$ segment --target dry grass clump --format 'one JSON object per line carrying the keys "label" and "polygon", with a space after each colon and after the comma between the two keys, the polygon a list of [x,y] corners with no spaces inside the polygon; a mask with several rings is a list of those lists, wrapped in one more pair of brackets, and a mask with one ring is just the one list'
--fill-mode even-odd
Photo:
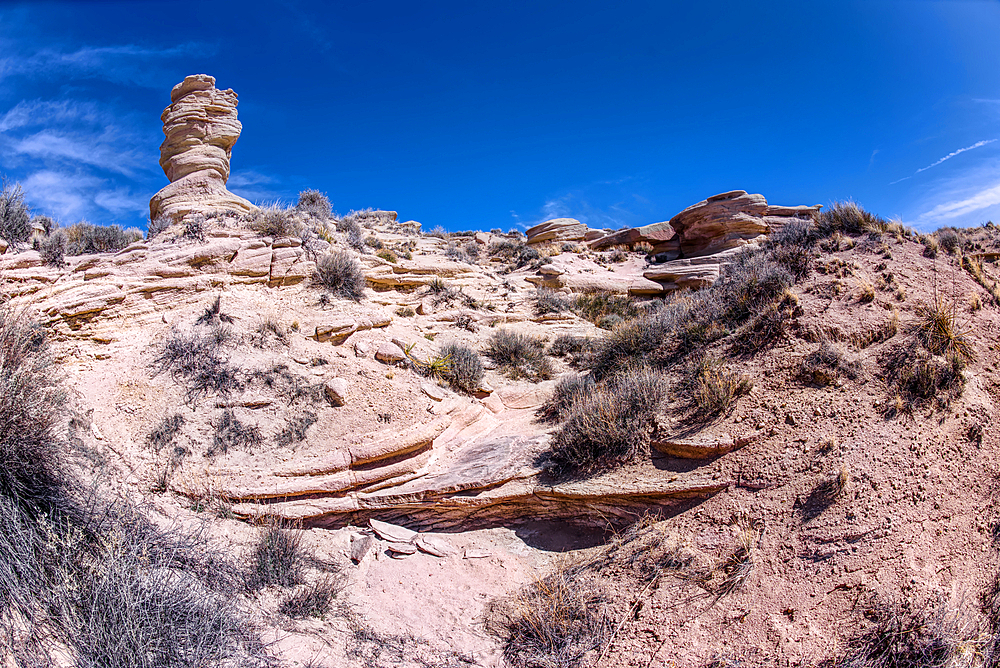
{"label": "dry grass clump", "polygon": [[859,235],[869,233],[882,234],[888,229],[888,222],[880,217],[865,210],[855,202],[849,200],[841,202],[835,202],[830,207],[818,214],[816,221],[816,230],[822,237],[829,237],[835,232],[850,235]]}
{"label": "dry grass clump", "polygon": [[250,556],[251,569],[246,583],[249,590],[254,591],[270,585],[291,586],[302,584],[305,559],[305,553],[301,545],[301,533],[296,530],[283,527],[278,523],[263,527]]}
{"label": "dry grass clump", "polygon": [[584,382],[573,388],[573,380],[565,389],[566,395],[573,394],[573,401],[566,420],[553,437],[549,454],[549,470],[557,474],[587,474],[632,460],[648,447],[649,437],[654,425],[654,415],[666,393],[665,381],[659,373],[645,367],[620,373],[613,378],[600,384],[589,385]]}
{"label": "dry grass clump", "polygon": [[439,357],[446,361],[444,366],[439,375],[455,389],[470,394],[476,392],[481,385],[484,374],[484,367],[479,354],[474,350],[459,343],[448,343],[439,350]]}
{"label": "dry grass clump", "polygon": [[589,392],[593,391],[594,381],[590,375],[569,374],[560,378],[554,389],[552,396],[538,409],[538,416],[542,421],[551,422],[558,422],[566,417],[576,402]]}
{"label": "dry grass clump", "polygon": [[277,444],[281,447],[289,447],[305,440],[309,428],[318,421],[317,415],[313,412],[308,410],[304,410],[286,421],[285,427],[277,434],[276,439]]}
{"label": "dry grass clump", "polygon": [[222,396],[226,396],[245,387],[244,374],[231,364],[223,349],[229,335],[223,328],[216,326],[206,333],[196,331],[187,333],[172,328],[161,351],[153,360],[154,375],[169,371],[174,379],[186,386],[185,402],[189,405],[196,405],[199,400],[212,393]]}
{"label": "dry grass clump", "polygon": [[291,216],[292,210],[283,207],[276,203],[263,206],[247,214],[244,218],[247,227],[259,235],[276,238],[294,236],[298,234],[300,226]]}
{"label": "dry grass clump", "polygon": [[331,203],[326,194],[314,189],[308,189],[299,193],[296,209],[312,216],[322,221],[329,219],[332,213],[332,208]]}
{"label": "dry grass clump", "polygon": [[906,604],[877,602],[866,612],[870,625],[848,640],[845,655],[836,661],[837,667],[850,668],[922,668],[967,665],[964,658],[981,654],[989,639],[978,634],[975,628],[961,623],[957,616],[949,615],[943,607],[935,611],[910,609]]}
{"label": "dry grass clump", "polygon": [[538,288],[532,296],[531,301],[535,315],[543,315],[553,313],[561,313],[570,310],[572,302],[569,298],[549,288]]}
{"label": "dry grass clump", "polygon": [[695,361],[688,367],[686,385],[690,388],[692,405],[696,414],[704,418],[714,418],[728,411],[738,397],[748,394],[754,385],[751,379],[728,368],[723,361],[706,356]]}
{"label": "dry grass clump", "polygon": [[964,236],[960,231],[950,227],[946,227],[938,230],[935,234],[940,245],[949,255],[953,255],[964,248],[965,240]]}
{"label": "dry grass clump", "polygon": [[587,654],[604,646],[611,634],[612,620],[608,612],[609,596],[598,579],[564,566],[545,578],[507,599],[494,603],[487,611],[485,619],[487,630],[502,642],[506,662],[517,668],[575,668],[582,665]]}
{"label": "dry grass clump", "polygon": [[953,352],[944,359],[937,356],[930,356],[912,344],[908,346],[897,346],[883,355],[881,362],[885,370],[885,378],[890,390],[896,392],[896,396],[885,404],[884,413],[890,418],[902,413],[911,414],[915,408],[931,403],[940,406],[947,406],[953,398],[961,396],[965,385],[964,371],[966,363],[964,358]]}
{"label": "dry grass clump", "polygon": [[968,331],[957,322],[954,305],[949,305],[938,298],[933,304],[922,304],[916,309],[917,319],[911,328],[916,337],[927,350],[936,355],[954,354],[970,361],[975,358]]}
{"label": "dry grass clump", "polygon": [[279,609],[282,614],[294,619],[303,619],[309,617],[319,618],[324,616],[331,608],[336,597],[343,588],[342,584],[329,577],[326,577],[297,592],[283,602]]}
{"label": "dry grass clump", "polygon": [[361,266],[348,252],[335,252],[320,258],[316,265],[315,281],[329,292],[338,297],[358,302],[363,299],[366,282]]}
{"label": "dry grass clump", "polygon": [[397,263],[399,258],[393,250],[388,248],[382,248],[376,252],[376,256],[393,264]]}
{"label": "dry grass clump", "polygon": [[860,360],[851,357],[838,346],[828,341],[822,341],[818,349],[804,358],[800,368],[800,377],[807,382],[820,386],[826,386],[836,382],[841,375],[853,380],[858,378],[861,374],[862,368]]}
{"label": "dry grass clump", "polygon": [[251,451],[260,445],[263,440],[260,430],[256,425],[247,424],[239,420],[232,410],[226,409],[214,424],[215,431],[213,435],[213,442],[206,455],[210,457],[215,455],[228,453],[230,449],[235,449],[247,451]]}
{"label": "dry grass clump", "polygon": [[545,380],[551,377],[553,372],[551,362],[544,350],[544,342],[534,337],[510,330],[499,330],[492,335],[483,352],[497,367],[501,372],[513,380],[524,378],[535,381]]}
{"label": "dry grass clump", "polygon": [[825,478],[816,485],[805,500],[797,501],[796,506],[805,521],[818,516],[842,497],[850,481],[850,472],[846,467],[842,467],[835,475]]}
{"label": "dry grass clump", "polygon": [[173,415],[167,416],[147,435],[147,443],[157,452],[174,445],[181,428],[185,423],[184,415],[178,414]]}

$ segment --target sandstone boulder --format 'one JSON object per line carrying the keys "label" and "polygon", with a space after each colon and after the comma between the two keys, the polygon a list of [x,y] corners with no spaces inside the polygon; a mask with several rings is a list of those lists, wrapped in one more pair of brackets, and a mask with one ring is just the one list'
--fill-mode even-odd
{"label": "sandstone boulder", "polygon": [[676,250],[679,245],[676,232],[669,222],[660,222],[644,226],[617,231],[601,237],[590,243],[591,248],[595,250],[601,250],[619,245],[624,245],[632,248],[639,243],[647,243],[651,245],[654,253],[666,252]]}
{"label": "sandstone boulder", "polygon": [[345,405],[346,401],[348,385],[346,380],[342,378],[331,378],[324,383],[324,392],[328,400],[332,405],[337,407]]}
{"label": "sandstone boulder", "polygon": [[214,77],[201,74],[187,77],[171,91],[171,103],[161,115],[165,139],[161,146],[160,164],[171,183],[154,195],[150,202],[150,215],[152,219],[164,216],[177,220],[192,212],[206,213],[215,210],[227,210],[245,214],[254,208],[250,202],[229,192],[226,187],[230,172],[230,161],[232,149],[243,129],[237,118],[237,94],[230,89],[217,90]]}
{"label": "sandstone boulder", "polygon": [[707,255],[743,245],[770,233],[793,218],[806,219],[819,210],[820,206],[781,207],[769,205],[761,194],[749,194],[745,191],[737,190],[716,195],[687,208],[670,219],[669,223],[679,236],[681,256],[687,258]]}
{"label": "sandstone boulder", "polygon": [[527,243],[532,244],[566,241],[579,241],[585,238],[589,230],[587,226],[576,219],[568,218],[559,218],[543,222],[526,230]]}

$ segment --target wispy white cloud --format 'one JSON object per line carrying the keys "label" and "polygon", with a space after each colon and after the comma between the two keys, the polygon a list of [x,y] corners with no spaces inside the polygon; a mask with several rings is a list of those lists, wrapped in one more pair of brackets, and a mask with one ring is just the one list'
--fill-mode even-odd
{"label": "wispy white cloud", "polygon": [[38,209],[64,222],[75,221],[90,214],[93,208],[93,198],[90,193],[102,186],[101,179],[77,172],[71,173],[45,170],[31,174],[22,184],[28,201],[33,209]]}
{"label": "wispy white cloud", "polygon": [[985,186],[966,196],[941,203],[935,206],[918,217],[918,222],[925,223],[948,223],[960,218],[974,214],[990,207],[1000,205],[1000,181],[996,181],[991,184]]}
{"label": "wispy white cloud", "polygon": [[982,140],[970,146],[956,150],[941,158],[932,164],[917,170],[914,174],[917,174],[932,168],[962,153],[987,145],[996,141],[996,139],[992,139],[988,140]]}
{"label": "wispy white cloud", "polygon": [[122,141],[128,135],[122,132],[94,134],[75,132],[59,132],[51,130],[44,130],[37,133],[29,135],[14,143],[12,150],[36,158],[75,163],[82,163],[127,176],[131,176],[138,170],[152,170],[157,164],[149,159],[151,155],[140,156],[136,148],[131,141]]}
{"label": "wispy white cloud", "polygon": [[981,140],[970,146],[958,149],[948,154],[927,166],[916,170],[913,175],[907,176],[896,180],[889,183],[889,185],[894,185],[906,180],[910,179],[914,176],[939,165],[950,159],[968,151],[975,149],[994,143],[998,139],[991,139],[987,140]]}
{"label": "wispy white cloud", "polygon": [[203,57],[213,55],[217,49],[214,45],[199,43],[186,43],[162,48],[145,47],[132,44],[101,46],[85,46],[72,50],[44,49],[0,60],[0,81],[17,76],[26,76],[34,79],[58,77],[73,77],[98,79],[112,82],[154,87],[160,86],[167,71],[163,69],[163,63],[193,56]]}
{"label": "wispy white cloud", "polygon": [[110,114],[100,110],[96,104],[87,101],[67,100],[23,100],[0,116],[0,132],[8,132],[27,127],[34,127],[73,122],[82,122],[90,124],[106,123],[111,120]]}

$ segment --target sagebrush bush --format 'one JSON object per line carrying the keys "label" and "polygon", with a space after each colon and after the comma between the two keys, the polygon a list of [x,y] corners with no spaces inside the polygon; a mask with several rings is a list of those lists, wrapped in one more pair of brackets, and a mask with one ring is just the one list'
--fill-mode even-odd
{"label": "sagebrush bush", "polygon": [[361,266],[348,252],[335,252],[320,258],[316,266],[316,272],[314,277],[317,283],[338,297],[358,301],[363,299],[366,282]]}
{"label": "sagebrush bush", "polygon": [[940,245],[949,255],[953,255],[958,251],[964,247],[964,235],[959,231],[953,228],[946,227],[938,230],[935,234]]}
{"label": "sagebrush bush", "polygon": [[484,374],[484,367],[479,354],[467,346],[457,343],[448,343],[439,350],[439,357],[446,360],[446,369],[440,374],[453,388],[471,394],[479,390]]}
{"label": "sagebrush bush", "polygon": [[639,313],[635,299],[629,296],[600,290],[578,294],[572,302],[572,308],[575,313],[604,329],[610,329],[617,323],[637,317]]}
{"label": "sagebrush bush", "polygon": [[0,237],[10,244],[24,243],[30,238],[32,231],[30,212],[24,200],[24,193],[19,183],[11,183],[4,177],[0,186]]}
{"label": "sagebrush bush", "polygon": [[620,372],[614,378],[593,386],[580,388],[565,422],[553,437],[549,453],[549,470],[559,474],[586,474],[629,461],[647,449],[656,410],[666,394],[665,381],[659,373],[644,367]]}
{"label": "sagebrush bush", "polygon": [[754,384],[748,377],[726,367],[724,361],[706,357],[692,363],[689,373],[692,403],[696,414],[707,419],[715,418],[729,410],[735,399],[749,393]]}
{"label": "sagebrush bush", "polygon": [[173,221],[170,217],[161,215],[155,218],[152,218],[147,221],[147,226],[146,239],[150,240],[154,238],[172,225]]}
{"label": "sagebrush bush", "polygon": [[244,219],[248,227],[259,235],[277,238],[297,235],[300,227],[291,217],[291,211],[277,204],[271,204],[259,208],[245,215]]}
{"label": "sagebrush bush", "polygon": [[509,273],[542,259],[538,250],[526,243],[521,239],[504,239],[499,241],[494,241],[487,247],[486,252],[490,257],[499,259],[508,265],[503,272]]}
{"label": "sagebrush bush", "polygon": [[572,302],[569,298],[548,288],[538,288],[531,297],[531,301],[533,306],[533,310],[536,315],[542,315],[552,313],[559,313],[567,311],[571,308]]}
{"label": "sagebrush bush", "polygon": [[65,228],[67,244],[66,254],[74,256],[85,254],[101,253],[118,251],[143,238],[142,232],[135,228],[122,229],[119,225],[104,226],[91,224],[86,222],[81,222]]}
{"label": "sagebrush bush", "polygon": [[857,379],[861,373],[861,361],[850,356],[838,346],[828,341],[823,341],[818,349],[804,358],[801,365],[800,375],[805,381],[820,386],[825,386],[834,382],[842,375],[852,379]]}
{"label": "sagebrush bush", "polygon": [[538,409],[538,416],[545,422],[558,422],[565,418],[578,400],[593,390],[594,382],[593,377],[589,375],[569,374],[559,379],[550,398]]}
{"label": "sagebrush bush", "polygon": [[36,239],[35,244],[35,248],[41,256],[43,262],[47,265],[61,268],[66,265],[65,256],[68,246],[66,234],[61,230],[56,230],[53,234],[41,239]]}
{"label": "sagebrush bush", "polygon": [[328,219],[332,213],[332,207],[329,198],[323,193],[314,189],[308,189],[299,193],[296,209],[324,221]]}
{"label": "sagebrush bush", "polygon": [[503,373],[513,379],[525,378],[536,381],[550,378],[552,374],[551,362],[544,351],[544,343],[539,339],[512,330],[501,330],[494,333],[488,342],[484,353],[497,367]]}

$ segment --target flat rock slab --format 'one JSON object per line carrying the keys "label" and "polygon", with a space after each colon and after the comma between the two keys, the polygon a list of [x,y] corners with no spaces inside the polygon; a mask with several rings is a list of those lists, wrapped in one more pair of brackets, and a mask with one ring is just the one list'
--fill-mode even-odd
{"label": "flat rock slab", "polygon": [[717,435],[701,435],[689,438],[670,438],[654,440],[650,444],[652,448],[669,456],[686,459],[693,459],[697,460],[715,458],[742,447],[755,440],[755,436],[745,438],[735,439],[729,434],[721,434]]}
{"label": "flat rock slab", "polygon": [[417,536],[417,532],[403,527],[374,519],[370,519],[370,525],[377,535],[384,540],[394,543],[409,543]]}
{"label": "flat rock slab", "polygon": [[363,536],[357,535],[351,535],[350,558],[356,564],[361,562],[371,549],[375,542],[374,537],[367,535]]}
{"label": "flat rock slab", "polygon": [[419,550],[428,554],[439,557],[446,557],[456,553],[456,549],[447,540],[437,537],[418,535],[414,543]]}

